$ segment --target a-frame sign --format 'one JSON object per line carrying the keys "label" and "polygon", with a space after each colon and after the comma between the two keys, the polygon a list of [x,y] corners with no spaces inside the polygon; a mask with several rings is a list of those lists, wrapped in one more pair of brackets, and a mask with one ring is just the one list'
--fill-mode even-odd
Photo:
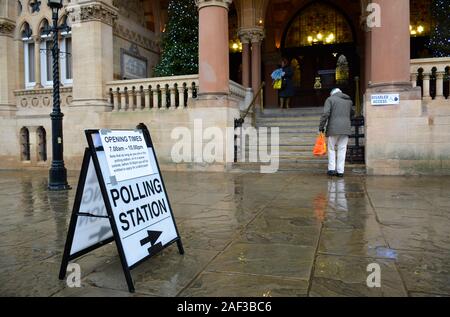
{"label": "a-frame sign", "polygon": [[136,130],[87,130],[86,135],[89,147],[85,152],[62,262],[59,277],[62,281],[66,276],[68,263],[115,240],[130,293],[135,291],[130,271],[141,263],[172,244],[177,243],[180,254],[185,254],[161,173],[149,131],[144,124],[140,124]]}

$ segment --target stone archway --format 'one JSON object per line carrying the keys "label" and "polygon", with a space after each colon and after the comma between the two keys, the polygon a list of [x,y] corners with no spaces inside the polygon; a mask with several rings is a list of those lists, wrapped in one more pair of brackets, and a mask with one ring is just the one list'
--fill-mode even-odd
{"label": "stone archway", "polygon": [[21,155],[21,161],[29,161],[31,160],[30,139],[30,133],[28,128],[24,127],[20,130],[20,135]]}
{"label": "stone archway", "polygon": [[39,127],[36,132],[37,133],[38,149],[37,147],[38,153],[38,161],[41,162],[46,162],[47,160],[47,135],[46,131],[44,127]]}
{"label": "stone archway", "polygon": [[[333,62],[329,61],[326,63],[327,67],[323,66],[313,71],[326,71],[337,67],[337,60],[342,54],[351,61],[352,71],[350,80],[353,80],[355,76],[359,76],[364,73],[364,55],[365,31],[360,27],[362,16],[365,11],[363,8],[363,1],[357,2],[352,2],[340,0],[323,0],[319,1],[303,0],[293,0],[289,1],[275,0],[268,1],[265,13],[265,41],[262,55],[263,65],[263,80],[271,83],[270,74],[278,65],[282,56],[287,54],[296,65],[301,62],[295,55],[303,56],[292,50],[286,53],[286,49],[283,44],[286,34],[296,17],[304,10],[310,6],[320,3],[329,6],[332,10],[336,10],[341,13],[345,12],[345,19],[352,30],[353,44],[349,47],[340,51],[335,51],[330,47],[322,46],[323,50],[323,54],[336,55]],[[272,107],[278,105],[277,93],[269,86],[265,92],[266,107]],[[309,98],[310,100],[303,103],[306,106],[317,106],[321,104],[324,97],[319,98]],[[315,93],[314,86],[316,76],[311,75],[308,81],[308,87],[312,90],[308,93],[311,97]],[[300,106],[300,101],[294,101],[294,106]],[[350,87],[354,90],[356,85],[353,81]],[[322,51],[318,46],[315,50]],[[354,94],[353,90],[349,94]],[[302,80],[306,80],[305,76]]]}

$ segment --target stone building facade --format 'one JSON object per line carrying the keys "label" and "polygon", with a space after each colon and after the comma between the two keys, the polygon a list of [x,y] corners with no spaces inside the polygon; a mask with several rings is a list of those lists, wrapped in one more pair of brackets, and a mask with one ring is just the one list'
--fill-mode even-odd
{"label": "stone building facade", "polygon": [[[160,56],[160,40],[167,18],[168,0],[96,0],[64,0],[64,8],[60,13],[60,23],[71,27],[71,31],[61,33],[61,96],[64,119],[65,163],[70,170],[79,168],[85,146],[84,130],[90,128],[132,128],[141,121],[149,125],[163,168],[224,171],[233,167],[227,163],[205,164],[200,159],[191,164],[174,164],[170,155],[174,142],[172,132],[175,127],[194,128],[195,119],[202,119],[203,128],[214,127],[225,131],[248,105],[250,91],[256,92],[263,81],[270,83],[270,74],[278,65],[282,56],[288,56],[297,70],[298,95],[294,101],[299,106],[319,106],[327,92],[327,80],[336,74],[336,66],[330,67],[331,55],[341,60],[340,74],[354,98],[361,97],[366,124],[366,165],[368,173],[376,175],[421,174],[450,174],[450,102],[448,92],[450,59],[411,59],[411,41],[414,11],[420,0],[355,0],[351,1],[335,0],[322,1],[296,0],[197,0],[199,15],[199,75],[159,78],[152,77],[152,70]],[[1,168],[36,169],[48,168],[51,161],[50,145],[51,135],[51,58],[48,54],[46,25],[51,22],[51,13],[45,1],[21,0],[0,0],[0,132],[3,142],[0,148]],[[371,95],[387,93],[400,94],[400,104],[381,107],[371,105]],[[335,31],[322,34],[313,32],[314,25],[305,21],[327,20],[330,15],[336,20]],[[275,108],[278,102],[276,93],[268,84],[262,97],[256,103]],[[234,39],[242,44],[238,66],[234,65],[230,56],[230,43]],[[241,68],[240,78],[231,78],[230,69]],[[379,8],[379,24],[372,27],[367,22],[368,17],[376,22]],[[236,21],[236,29],[230,30],[232,12]],[[318,77],[323,90],[313,89]],[[203,141],[193,138],[192,147]],[[225,148],[227,156],[234,149]]]}

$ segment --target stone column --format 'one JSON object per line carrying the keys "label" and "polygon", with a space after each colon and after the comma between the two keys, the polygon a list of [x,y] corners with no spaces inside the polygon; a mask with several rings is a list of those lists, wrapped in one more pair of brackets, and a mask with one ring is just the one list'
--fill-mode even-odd
{"label": "stone column", "polygon": [[[410,15],[410,9],[409,0],[375,0],[371,2],[379,5],[381,17],[381,26],[370,27],[370,34],[365,38],[371,41],[366,45],[369,71],[365,72],[370,76],[366,92],[364,112],[365,122],[365,154],[367,175],[400,175],[414,173],[417,167],[420,171],[425,166],[431,166],[431,162],[423,159],[432,156],[428,153],[434,152],[427,146],[430,141],[427,135],[422,132],[430,128],[425,124],[422,129],[413,128],[409,127],[410,122],[422,122],[424,115],[420,87],[413,88],[411,81],[410,52],[410,35],[409,31]],[[399,94],[399,104],[392,104],[384,106],[377,106],[372,104],[371,99],[373,95],[383,95],[386,94]],[[427,91],[424,81],[424,94]]]}
{"label": "stone column", "polygon": [[229,95],[229,58],[228,13],[228,8],[232,1],[230,0],[196,0],[199,12],[199,95]]}
{"label": "stone column", "polygon": [[17,60],[18,53],[17,44],[14,40],[13,35],[16,25],[14,21],[7,18],[0,17],[0,92],[0,116],[14,116],[16,109],[16,105],[15,98],[13,93],[16,88],[16,82],[18,70],[18,58]]}
{"label": "stone column", "polygon": [[371,29],[371,75],[371,86],[393,86],[411,87],[410,76],[410,33],[409,29],[410,21],[410,7],[409,0],[377,0],[376,2],[381,6],[381,27],[375,27]]}
{"label": "stone column", "polygon": [[[43,87],[42,83],[41,74],[41,52],[40,47],[41,43],[41,39],[39,35],[34,35],[33,38],[35,46],[35,51],[34,49],[35,54],[34,58],[35,64],[35,88],[41,88]],[[49,53],[45,51],[45,55]]]}
{"label": "stone column", "polygon": [[93,1],[79,0],[67,8],[72,18],[72,39],[73,47],[72,52],[74,69],[73,70],[73,99],[72,108],[83,107],[96,108],[100,111],[108,111],[113,110],[109,102],[105,84],[109,81],[113,81],[113,23],[117,16],[117,10],[112,4],[112,0],[98,1]]}
{"label": "stone column", "polygon": [[434,99],[445,99],[444,94],[444,89],[443,91],[444,85],[444,80],[445,72],[437,72],[436,75],[436,98]]}
{"label": "stone column", "polygon": [[240,42],[241,41],[243,49],[242,52],[242,85],[247,88],[251,87],[250,86],[251,80],[251,74],[250,69],[251,65],[250,50],[250,45],[251,37],[248,31],[243,29],[239,31]]}
{"label": "stone column", "polygon": [[273,89],[271,75],[274,70],[277,69],[281,62],[281,52],[276,51],[269,53],[265,53],[262,57],[264,66],[263,73],[264,78],[267,80],[264,95],[264,106],[267,108],[272,107],[276,107],[279,105],[278,90]]}
{"label": "stone column", "polygon": [[430,93],[430,80],[431,78],[429,73],[425,73],[423,76],[423,99],[426,100],[430,100],[432,99]]}
{"label": "stone column", "polygon": [[[371,83],[371,78],[372,50],[372,45],[371,41],[372,41],[371,35],[372,33],[366,24],[364,27],[365,31],[365,47],[364,51],[365,55],[364,72],[365,72],[364,77],[364,81],[363,85],[364,85],[363,91],[368,88],[370,81]],[[364,22],[365,24],[365,19]]]}
{"label": "stone column", "polygon": [[[252,88],[255,95],[256,95],[261,84],[261,66],[262,68],[261,61],[261,49],[262,41],[264,37],[264,33],[262,28],[260,29],[258,28],[253,30],[251,39],[252,45]],[[259,96],[256,101],[256,105],[260,105],[261,98]]]}

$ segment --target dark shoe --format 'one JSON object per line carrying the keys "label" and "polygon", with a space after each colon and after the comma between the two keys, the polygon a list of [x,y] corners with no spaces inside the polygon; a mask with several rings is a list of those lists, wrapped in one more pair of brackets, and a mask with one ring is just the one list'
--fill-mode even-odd
{"label": "dark shoe", "polygon": [[341,173],[337,173],[336,176],[340,178],[343,178],[344,176],[345,175]]}
{"label": "dark shoe", "polygon": [[327,175],[332,177],[337,175],[337,172],[335,171],[329,171],[328,170]]}

